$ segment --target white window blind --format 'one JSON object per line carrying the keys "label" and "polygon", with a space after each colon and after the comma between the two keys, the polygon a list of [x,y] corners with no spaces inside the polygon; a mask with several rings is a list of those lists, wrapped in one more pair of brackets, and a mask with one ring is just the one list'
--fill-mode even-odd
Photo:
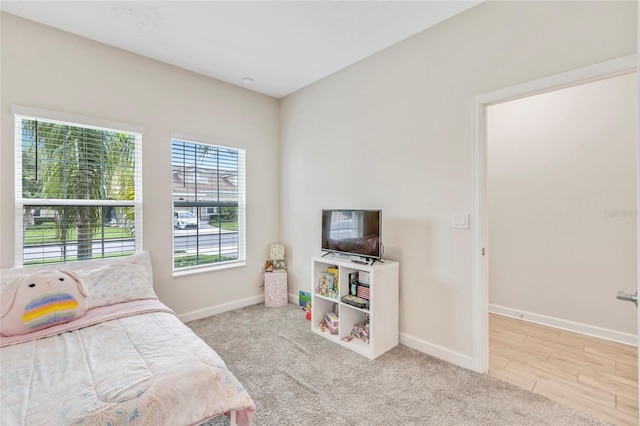
{"label": "white window blind", "polygon": [[16,237],[16,264],[25,266],[131,255],[141,250],[141,133],[49,118],[61,114],[42,112],[45,117],[35,114],[15,113],[16,167]]}
{"label": "white window blind", "polygon": [[174,270],[183,270],[205,266],[213,266],[245,261],[245,151],[241,149],[189,141],[173,138],[172,143],[172,186],[174,241]]}

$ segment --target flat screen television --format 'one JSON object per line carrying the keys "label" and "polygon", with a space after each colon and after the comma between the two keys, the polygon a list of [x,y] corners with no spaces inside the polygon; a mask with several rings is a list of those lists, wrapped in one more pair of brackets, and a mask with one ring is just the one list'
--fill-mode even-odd
{"label": "flat screen television", "polygon": [[340,209],[338,210],[322,210],[322,241],[321,248],[324,252],[357,256],[369,259],[381,259],[381,244],[380,240],[381,232],[381,210],[350,210]]}

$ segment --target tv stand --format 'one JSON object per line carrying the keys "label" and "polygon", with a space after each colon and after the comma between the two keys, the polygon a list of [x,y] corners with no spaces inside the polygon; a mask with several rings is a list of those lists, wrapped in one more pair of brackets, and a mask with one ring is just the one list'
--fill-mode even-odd
{"label": "tv stand", "polygon": [[[311,291],[312,297],[312,314],[311,329],[314,333],[370,359],[374,359],[398,345],[399,341],[398,325],[399,317],[399,262],[389,260],[383,264],[369,265],[364,259],[365,264],[358,264],[349,259],[334,257],[314,257],[311,259],[312,273]],[[358,273],[357,287],[366,287],[364,298],[369,298],[369,306],[362,308],[344,302],[342,298],[350,294],[350,274]],[[338,270],[337,294],[333,297],[321,294],[317,291],[323,276],[329,269]],[[333,334],[323,322],[327,313],[337,316],[338,324]],[[366,323],[368,318],[368,340],[366,341],[360,336],[352,337],[352,331],[358,330],[358,325]]]}

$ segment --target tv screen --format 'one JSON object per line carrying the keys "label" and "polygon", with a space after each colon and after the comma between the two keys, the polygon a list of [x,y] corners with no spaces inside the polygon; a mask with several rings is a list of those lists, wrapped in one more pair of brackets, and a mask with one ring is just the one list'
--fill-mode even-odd
{"label": "tv screen", "polygon": [[322,210],[322,251],[353,255],[374,259],[380,259],[381,210]]}

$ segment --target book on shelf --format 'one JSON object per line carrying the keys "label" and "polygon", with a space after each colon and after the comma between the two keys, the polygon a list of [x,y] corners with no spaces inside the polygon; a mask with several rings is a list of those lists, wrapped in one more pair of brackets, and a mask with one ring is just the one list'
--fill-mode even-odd
{"label": "book on shelf", "polygon": [[336,298],[339,293],[338,284],[335,278],[334,274],[328,272],[324,272],[319,274],[318,286],[316,292],[318,294],[329,297]]}
{"label": "book on shelf", "polygon": [[332,274],[334,275],[334,279],[336,283],[339,283],[339,269],[336,267],[329,267],[328,269],[327,267],[327,272]]}
{"label": "book on shelf", "polygon": [[367,271],[360,271],[359,276],[359,281],[368,284],[370,281],[370,273]]}

